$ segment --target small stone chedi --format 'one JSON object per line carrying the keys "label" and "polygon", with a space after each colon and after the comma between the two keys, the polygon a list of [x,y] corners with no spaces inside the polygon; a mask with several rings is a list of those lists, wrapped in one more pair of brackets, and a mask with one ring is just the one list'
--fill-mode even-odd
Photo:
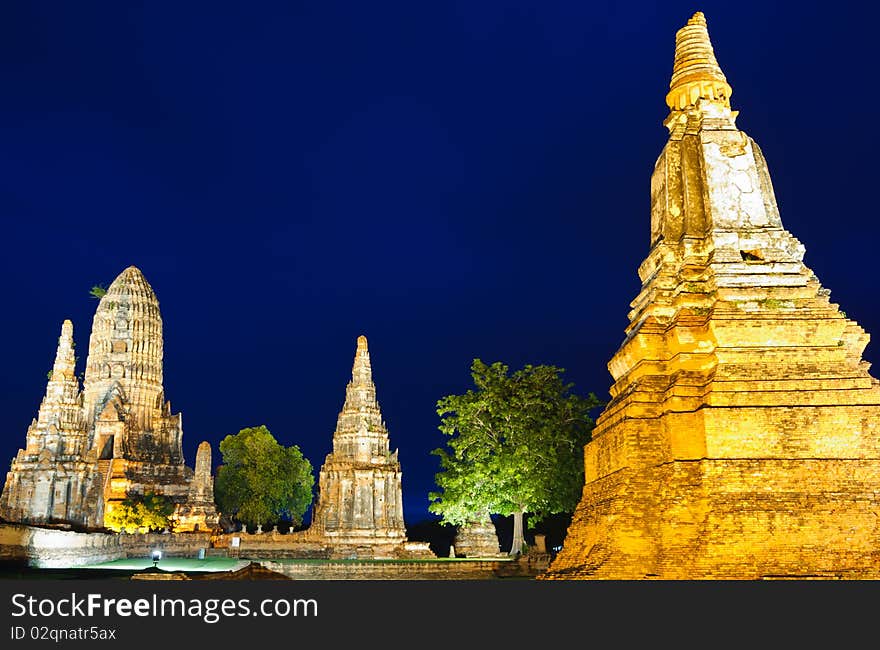
{"label": "small stone chedi", "polygon": [[716,61],[703,14],[697,12],[677,34],[673,74],[667,98],[669,140],[656,163],[651,182],[651,248],[639,271],[643,289],[632,303],[625,339],[608,364],[614,381],[611,396],[584,451],[585,486],[563,546],[542,579],[752,579],[782,577],[880,578],[880,519],[876,516],[880,483],[880,385],[861,358],[869,336],[829,300],[829,293],[803,261],[805,247],[782,226],[766,163],[757,144],[735,126],[737,112],[730,109],[731,88]]}
{"label": "small stone chedi", "polygon": [[453,542],[454,556],[459,557],[475,558],[482,557],[497,557],[502,555],[496,529],[489,513],[484,513],[482,517],[465,525],[458,527]]}
{"label": "small stone chedi", "polygon": [[368,557],[433,556],[426,543],[407,542],[403,512],[401,467],[396,450],[391,453],[388,433],[378,404],[366,337],[359,336],[350,381],[347,386],[344,404],[338,416],[332,451],[327,456],[319,474],[318,494],[311,524],[304,537],[321,539],[330,548],[332,557]]}
{"label": "small stone chedi", "polygon": [[72,322],[64,321],[53,368],[39,412],[27,432],[26,445],[13,460],[0,501],[0,515],[5,521],[32,524],[67,524],[87,528],[101,528],[106,514],[129,494],[152,492],[170,497],[176,503],[177,530],[205,530],[217,526],[217,515],[214,504],[210,445],[205,441],[199,446],[195,472],[185,465],[182,450],[182,426],[180,414],[173,414],[164,394],[162,322],[155,293],[138,268],[132,266],[124,270],[113,282],[99,302],[93,321],[82,391],[76,376]]}

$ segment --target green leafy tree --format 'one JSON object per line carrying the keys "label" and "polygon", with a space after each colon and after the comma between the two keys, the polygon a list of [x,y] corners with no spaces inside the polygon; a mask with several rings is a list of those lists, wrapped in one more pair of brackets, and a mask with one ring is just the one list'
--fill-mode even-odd
{"label": "green leafy tree", "polygon": [[102,285],[94,285],[90,290],[90,295],[95,298],[100,300],[107,292],[107,288]]}
{"label": "green leafy tree", "polygon": [[104,526],[116,532],[136,533],[140,532],[144,533],[155,530],[162,530],[166,528],[173,531],[176,522],[174,518],[175,505],[169,497],[153,493],[142,494],[128,494],[122,502],[113,506],[105,516],[104,521]]}
{"label": "green leafy tree", "polygon": [[592,392],[586,397],[573,393],[573,385],[564,383],[561,368],[545,365],[528,365],[510,375],[508,366],[498,362],[488,365],[476,358],[470,368],[475,387],[461,395],[450,395],[437,401],[437,412],[441,419],[440,430],[450,437],[446,447],[431,452],[440,457],[440,470],[434,478],[440,491],[431,492],[429,510],[441,516],[444,523],[461,525],[480,520],[486,512],[513,517],[514,527],[510,555],[519,554],[524,546],[523,523],[528,512],[530,527],[552,514],[575,511],[584,482],[583,447],[590,439],[594,423],[589,412],[602,404]]}
{"label": "green leafy tree", "polygon": [[242,429],[238,434],[226,436],[219,444],[223,462],[218,468],[214,487],[216,502],[221,511],[241,522],[250,525],[272,525],[283,519],[291,521],[293,526],[299,526],[312,501],[314,481],[312,465],[302,454],[298,446],[284,447],[279,443],[265,426]]}

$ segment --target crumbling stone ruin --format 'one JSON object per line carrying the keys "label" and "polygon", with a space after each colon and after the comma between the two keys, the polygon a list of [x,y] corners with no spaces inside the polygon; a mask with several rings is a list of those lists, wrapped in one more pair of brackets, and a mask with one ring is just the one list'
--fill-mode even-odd
{"label": "crumbling stone ruin", "polygon": [[453,550],[455,557],[478,558],[482,557],[489,558],[502,555],[495,525],[489,513],[485,513],[481,518],[458,527],[453,542]]}
{"label": "crumbling stone ruin", "polygon": [[9,522],[32,524],[64,524],[87,529],[102,528],[105,515],[129,494],[152,492],[170,497],[176,505],[177,531],[204,530],[217,526],[209,444],[204,442],[199,446],[195,472],[184,464],[181,416],[173,413],[163,390],[163,344],[162,323],[157,296],[139,269],[130,265],[111,283],[94,314],[82,391],[76,373],[72,322],[64,320],[54,363],[37,417],[28,429],[25,448],[19,450],[8,473],[0,502],[0,517]]}
{"label": "crumbling stone ruin", "polygon": [[310,527],[299,536],[319,541],[328,547],[331,557],[435,557],[426,543],[407,541],[403,511],[402,488],[402,473],[397,450],[391,452],[388,433],[377,400],[366,336],[359,336],[350,380],[346,388],[346,395],[333,437],[333,447],[320,470],[318,495]]}

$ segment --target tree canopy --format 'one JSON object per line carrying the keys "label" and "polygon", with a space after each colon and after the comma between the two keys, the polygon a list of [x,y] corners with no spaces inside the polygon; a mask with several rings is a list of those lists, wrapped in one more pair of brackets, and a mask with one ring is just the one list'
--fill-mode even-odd
{"label": "tree canopy", "polygon": [[144,494],[128,494],[122,502],[114,505],[104,517],[104,525],[111,530],[118,532],[132,533],[166,529],[173,531],[176,522],[173,516],[175,511],[175,505],[169,497],[148,492]]}
{"label": "tree canopy", "polygon": [[440,470],[435,477],[439,491],[430,493],[429,511],[441,515],[443,523],[463,525],[480,519],[486,512],[514,518],[514,536],[510,554],[519,553],[523,544],[522,521],[528,512],[531,526],[550,514],[574,511],[580,497],[584,479],[583,447],[590,439],[594,423],[589,412],[602,404],[592,392],[584,397],[573,392],[574,385],[563,382],[563,369],[548,365],[528,365],[510,374],[508,366],[498,362],[488,365],[476,358],[470,368],[475,388],[461,395],[449,395],[437,401],[437,412],[441,419],[440,430],[450,437],[446,447],[433,450],[440,458]]}
{"label": "tree canopy", "polygon": [[279,443],[265,426],[241,429],[238,434],[226,436],[219,444],[223,462],[218,468],[214,488],[217,505],[222,512],[245,524],[252,525],[272,525],[282,520],[289,520],[295,526],[299,526],[312,501],[314,481],[312,464],[302,454],[298,446],[284,447]]}

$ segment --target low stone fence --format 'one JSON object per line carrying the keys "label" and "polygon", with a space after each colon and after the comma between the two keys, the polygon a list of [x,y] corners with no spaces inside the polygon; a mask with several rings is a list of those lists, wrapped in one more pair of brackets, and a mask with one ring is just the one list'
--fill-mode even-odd
{"label": "low stone fence", "polygon": [[42,568],[61,568],[108,561],[127,557],[127,548],[123,545],[119,536],[100,533],[84,533],[14,524],[0,524],[0,561]]}
{"label": "low stone fence", "polygon": [[308,534],[308,531],[300,531],[290,534],[283,534],[276,531],[253,534],[239,532],[214,535],[212,539],[214,549],[226,549],[229,557],[259,559],[297,558],[326,559],[435,559],[435,555],[430,549],[427,542],[421,542],[389,540],[363,540],[362,544],[355,542],[331,542]]}
{"label": "low stone fence", "polygon": [[208,549],[211,545],[211,533],[143,534],[111,534],[98,532],[90,533],[6,523],[0,525],[0,561],[40,568],[65,568],[104,562],[131,557],[150,557],[153,550],[161,550],[165,557],[196,557],[200,549]]}
{"label": "low stone fence", "polygon": [[[164,557],[198,557],[203,550],[205,557],[226,557],[255,560],[265,567],[294,579],[313,580],[340,580],[349,579],[372,580],[480,580],[502,578],[533,578],[547,568],[550,556],[530,554],[513,560],[506,557],[471,559],[327,559],[326,549],[322,544],[300,540],[294,543],[290,536],[277,534],[249,535],[234,534],[213,536],[206,532],[131,534],[87,533],[14,524],[0,524],[0,561],[38,568],[67,568],[136,557],[149,558],[154,550],[161,550]],[[239,537],[239,546],[232,546],[232,537]]]}
{"label": "low stone fence", "polygon": [[120,543],[126,550],[126,557],[150,557],[153,550],[160,550],[163,557],[197,557],[201,549],[206,551],[211,547],[212,535],[208,532],[186,532],[180,533],[119,534]]}
{"label": "low stone fence", "polygon": [[259,560],[260,564],[266,568],[294,579],[307,580],[487,580],[503,578],[533,579],[544,568],[531,562],[526,558],[514,559],[500,558],[479,560],[460,559],[412,560],[381,560],[313,561],[292,559],[288,560]]}
{"label": "low stone fence", "polygon": [[254,534],[238,532],[221,534],[214,536],[212,554],[216,554],[225,551],[226,556],[237,558],[323,558],[327,557],[326,545],[314,540],[309,540],[300,532],[289,534],[283,534],[276,531]]}

